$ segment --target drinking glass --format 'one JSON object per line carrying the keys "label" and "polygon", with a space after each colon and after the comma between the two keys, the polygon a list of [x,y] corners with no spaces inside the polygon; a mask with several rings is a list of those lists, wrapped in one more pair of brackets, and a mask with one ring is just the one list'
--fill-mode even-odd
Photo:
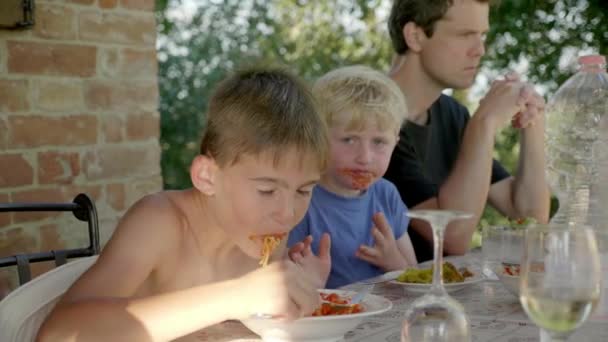
{"label": "drinking glass", "polygon": [[549,338],[550,341],[567,341],[568,337],[591,315],[600,297],[601,280],[599,253],[594,231],[585,225],[575,227],[565,224],[532,226],[526,230],[524,252],[521,268],[520,285],[520,301],[529,318],[541,329],[541,339]]}
{"label": "drinking glass", "polygon": [[408,213],[409,217],[428,221],[433,231],[434,252],[433,271],[433,282],[429,292],[413,301],[405,313],[401,337],[401,342],[436,341],[470,341],[470,325],[462,305],[448,295],[444,288],[442,276],[443,254],[443,238],[446,227],[449,222],[458,219],[471,218],[471,214],[460,211],[436,210],[413,210]]}

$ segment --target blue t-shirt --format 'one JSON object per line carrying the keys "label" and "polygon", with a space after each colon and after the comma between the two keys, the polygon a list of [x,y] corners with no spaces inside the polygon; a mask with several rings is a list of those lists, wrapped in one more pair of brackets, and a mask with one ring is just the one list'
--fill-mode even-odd
{"label": "blue t-shirt", "polygon": [[313,236],[312,250],[318,255],[319,242],[324,232],[329,233],[332,241],[331,250],[332,269],[326,287],[331,288],[337,288],[361,280],[383,274],[384,270],[356,257],[355,254],[361,244],[373,246],[375,242],[370,232],[373,225],[372,216],[378,212],[383,212],[394,233],[395,239],[399,239],[407,230],[409,219],[406,214],[407,210],[395,186],[385,179],[379,179],[363,195],[353,198],[344,197],[333,193],[319,186],[314,187],[309,208],[303,220],[290,232],[288,240],[288,247],[303,240],[308,234]]}

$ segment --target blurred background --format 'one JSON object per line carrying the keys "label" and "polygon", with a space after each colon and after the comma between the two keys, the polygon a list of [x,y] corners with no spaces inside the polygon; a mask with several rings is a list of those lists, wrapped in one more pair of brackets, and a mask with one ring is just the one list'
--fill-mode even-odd
{"label": "blurred background", "polygon": [[[197,152],[208,98],[215,84],[236,66],[256,62],[279,62],[290,66],[309,81],[336,67],[353,64],[363,64],[387,71],[392,54],[386,26],[392,0],[157,0],[159,77],[161,124],[162,173],[165,189],[178,189],[190,186],[188,170],[191,159]],[[473,112],[492,80],[511,70],[519,72],[524,79],[537,85],[537,89],[547,98],[575,71],[577,56],[592,53],[608,54],[608,1],[602,0],[504,0],[493,4],[490,17],[490,31],[487,37],[487,52],[475,85],[470,89],[454,92],[454,96]],[[518,149],[518,132],[506,127],[497,138],[495,155],[512,173],[516,168]],[[505,222],[504,217],[487,207],[479,226]]]}

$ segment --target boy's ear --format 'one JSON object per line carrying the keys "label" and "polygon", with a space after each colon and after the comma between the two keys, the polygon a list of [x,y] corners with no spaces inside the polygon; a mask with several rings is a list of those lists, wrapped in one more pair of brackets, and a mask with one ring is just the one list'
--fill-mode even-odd
{"label": "boy's ear", "polygon": [[197,155],[193,161],[190,170],[191,181],[192,181],[194,187],[203,193],[210,196],[215,194],[215,180],[219,167],[213,158],[205,155]]}
{"label": "boy's ear", "polygon": [[403,28],[403,36],[409,50],[411,50],[414,52],[420,52],[422,48],[422,44],[427,37],[423,29],[413,22],[408,22]]}

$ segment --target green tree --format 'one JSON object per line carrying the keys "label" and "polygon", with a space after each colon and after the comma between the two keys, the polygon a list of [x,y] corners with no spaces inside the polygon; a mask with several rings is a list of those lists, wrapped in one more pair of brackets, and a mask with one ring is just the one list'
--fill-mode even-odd
{"label": "green tree", "polygon": [[[201,5],[188,17],[177,19],[169,15],[171,9],[186,4],[185,0],[157,0],[157,9],[159,44],[159,70],[161,125],[162,166],[165,188],[183,188],[189,186],[188,168],[192,157],[196,155],[208,98],[215,84],[236,66],[255,61],[278,62],[291,66],[301,75],[310,80],[338,66],[353,64],[366,64],[384,71],[388,68],[392,53],[386,30],[386,17],[391,0],[200,0],[195,3]],[[501,0],[491,11],[491,27],[487,41],[487,55],[483,62],[487,68],[502,73],[526,62],[530,65],[524,77],[532,82],[542,85],[549,95],[572,73],[573,57],[585,52],[608,54],[608,2],[604,0]],[[496,155],[511,172],[515,170],[519,146],[517,130],[507,129],[497,137]],[[497,223],[502,219],[496,212],[488,210],[482,220],[482,224]],[[461,91],[454,94],[464,102],[467,92]]]}

